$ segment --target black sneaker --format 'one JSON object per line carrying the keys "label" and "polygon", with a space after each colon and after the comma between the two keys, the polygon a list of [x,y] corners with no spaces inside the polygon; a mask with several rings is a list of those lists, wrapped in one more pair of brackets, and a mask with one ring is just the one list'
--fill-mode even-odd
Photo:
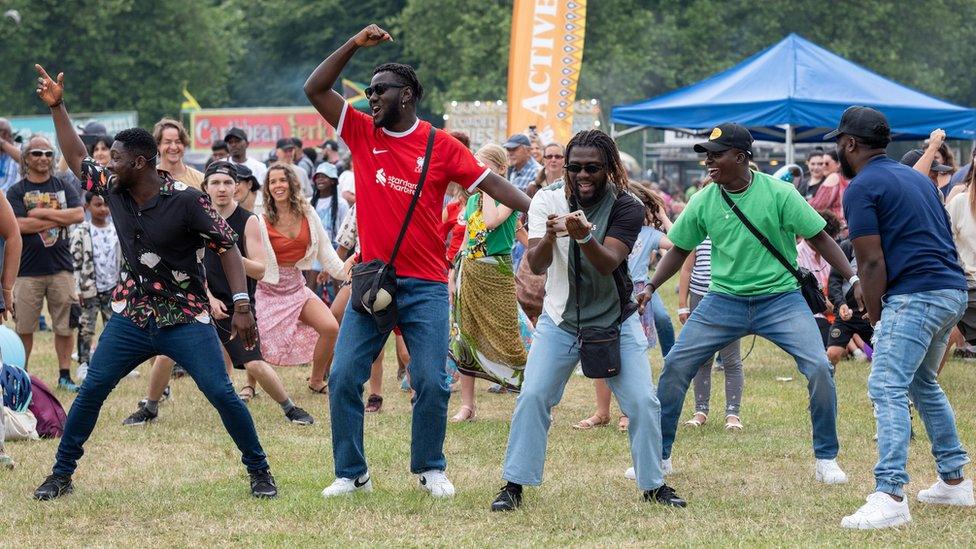
{"label": "black sneaker", "polygon": [[677,495],[674,489],[665,484],[656,489],[644,491],[643,496],[645,501],[658,503],[663,505],[675,507],[686,507],[687,503]]}
{"label": "black sneaker", "polygon": [[295,406],[290,411],[285,414],[287,419],[291,422],[300,425],[310,425],[314,423],[314,420],[312,416],[302,408]]}
{"label": "black sneaker", "polygon": [[513,511],[521,505],[522,501],[522,491],[507,485],[500,491],[491,505],[491,511],[495,512],[500,511]]}
{"label": "black sneaker", "polygon": [[33,496],[36,500],[43,501],[51,500],[70,493],[73,491],[73,484],[70,476],[64,475],[52,474],[46,478],[44,482],[35,490]]}
{"label": "black sneaker", "polygon": [[250,478],[251,496],[258,498],[275,498],[279,494],[273,477],[268,469],[258,471],[249,473]]}
{"label": "black sneaker", "polygon": [[158,413],[150,412],[143,404],[139,409],[123,421],[122,426],[137,426],[146,424],[154,421],[158,418]]}
{"label": "black sneaker", "polygon": [[187,375],[185,368],[178,364],[174,364],[172,371],[171,378],[174,379],[179,379]]}

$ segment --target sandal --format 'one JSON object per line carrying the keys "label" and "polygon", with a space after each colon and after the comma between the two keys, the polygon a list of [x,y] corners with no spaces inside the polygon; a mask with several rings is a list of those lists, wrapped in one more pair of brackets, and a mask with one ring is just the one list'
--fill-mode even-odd
{"label": "sandal", "polygon": [[696,412],[691,419],[685,422],[685,426],[695,427],[699,427],[705,424],[707,420],[707,415],[703,412]]}
{"label": "sandal", "polygon": [[328,386],[329,385],[325,384],[321,387],[317,389],[315,388],[310,384],[309,383],[308,388],[311,392],[318,394],[327,395],[328,393]]}
{"label": "sandal", "polygon": [[380,411],[382,406],[383,400],[382,396],[375,394],[370,394],[367,400],[367,404],[365,408],[365,412],[370,413],[376,413]]}
{"label": "sandal", "polygon": [[476,420],[476,410],[473,406],[463,405],[460,408],[458,413],[451,418],[451,422],[457,423],[462,422],[468,422]]}
{"label": "sandal", "polygon": [[610,422],[610,416],[602,417],[598,415],[593,416],[583,420],[573,425],[573,429],[580,430],[589,430],[594,428],[608,425]]}
{"label": "sandal", "polygon": [[238,393],[238,397],[245,403],[249,403],[256,395],[256,391],[255,387],[248,385],[244,385]]}
{"label": "sandal", "polygon": [[627,432],[629,427],[629,418],[625,415],[621,415],[621,416],[618,422],[618,431],[623,432]]}
{"label": "sandal", "polygon": [[725,429],[729,431],[740,431],[744,428],[739,417],[733,414],[726,415],[726,420]]}

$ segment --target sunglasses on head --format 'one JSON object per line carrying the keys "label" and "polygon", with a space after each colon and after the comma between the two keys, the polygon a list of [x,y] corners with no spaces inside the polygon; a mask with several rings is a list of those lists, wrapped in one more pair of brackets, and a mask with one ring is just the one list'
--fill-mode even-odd
{"label": "sunglasses on head", "polygon": [[565,155],[557,154],[548,154],[550,155],[545,155],[543,158],[547,160],[563,159]]}
{"label": "sunglasses on head", "polygon": [[35,149],[30,151],[29,154],[34,157],[40,158],[41,157],[45,157],[52,158],[54,155],[54,151],[50,150],[39,150]]}
{"label": "sunglasses on head", "polygon": [[594,174],[598,173],[604,169],[604,166],[601,164],[588,164],[584,166],[579,164],[565,164],[565,170],[570,173],[577,174],[584,171],[588,174]]}
{"label": "sunglasses on head", "polygon": [[392,88],[403,88],[408,86],[403,84],[385,83],[379,83],[375,85],[364,88],[364,93],[367,98],[371,97],[375,93],[379,95],[383,95],[386,91]]}

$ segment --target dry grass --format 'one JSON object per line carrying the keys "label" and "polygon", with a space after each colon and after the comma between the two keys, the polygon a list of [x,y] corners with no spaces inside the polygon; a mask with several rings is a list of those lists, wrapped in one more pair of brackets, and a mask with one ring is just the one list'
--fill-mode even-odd
{"label": "dry grass", "polygon": [[[420,492],[408,470],[410,408],[407,396],[396,388],[392,368],[387,368],[384,412],[367,417],[366,445],[376,490],[372,495],[324,502],[318,492],[332,480],[330,436],[325,399],[304,389],[305,368],[280,371],[297,403],[315,415],[318,423],[304,428],[284,423],[279,407],[265,395],[249,405],[282,492],[276,501],[256,501],[247,496],[245,471],[217,416],[188,378],[174,382],[174,400],[161,406],[161,422],[146,428],[122,428],[121,423],[145,391],[147,377],[123,381],[107,402],[75,478],[76,494],[51,503],[32,502],[29,494],[50,470],[57,441],[7,444],[19,465],[15,472],[0,471],[0,546],[67,546],[392,545],[421,546],[582,545],[586,546],[671,544],[678,545],[973,545],[976,541],[976,516],[972,510],[946,509],[912,503],[913,523],[894,532],[850,532],[838,528],[840,518],[858,507],[873,486],[871,471],[876,457],[872,436],[874,425],[865,387],[867,364],[843,362],[837,375],[840,415],[841,463],[852,478],[847,486],[829,487],[814,482],[805,386],[790,358],[761,339],[748,362],[742,433],[726,433],[717,417],[699,431],[681,430],[675,449],[676,474],[668,479],[691,504],[687,510],[675,511],[641,503],[633,484],[621,475],[630,463],[626,437],[611,427],[579,433],[569,426],[592,412],[593,388],[583,377],[572,378],[551,431],[545,485],[526,491],[526,504],[519,512],[501,515],[486,510],[497,489],[513,402],[511,395],[488,395],[479,382],[479,421],[449,427],[446,448],[451,476],[460,494],[452,501],[433,501]],[[971,450],[976,436],[976,401],[972,398],[976,377],[973,362],[952,361],[942,383],[954,404],[963,441]],[[909,467],[911,495],[936,479],[923,427],[916,419],[918,438],[912,445]],[[49,382],[57,377],[49,333],[38,337],[32,370]],[[722,410],[722,381],[714,384],[713,409]],[[656,379],[662,363],[657,349],[650,351]],[[793,383],[776,382],[783,375],[794,376]],[[387,364],[394,364],[391,346]]]}

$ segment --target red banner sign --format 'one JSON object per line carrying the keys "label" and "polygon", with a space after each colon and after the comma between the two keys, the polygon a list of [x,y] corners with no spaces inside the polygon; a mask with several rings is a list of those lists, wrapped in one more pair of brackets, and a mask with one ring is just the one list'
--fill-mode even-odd
{"label": "red banner sign", "polygon": [[248,136],[249,150],[260,151],[274,149],[277,140],[286,137],[299,137],[307,147],[320,145],[324,140],[336,138],[334,130],[313,107],[284,107],[280,108],[219,109],[205,109],[190,113],[191,149],[196,152],[209,152],[214,141],[223,138],[232,127],[242,128]]}

